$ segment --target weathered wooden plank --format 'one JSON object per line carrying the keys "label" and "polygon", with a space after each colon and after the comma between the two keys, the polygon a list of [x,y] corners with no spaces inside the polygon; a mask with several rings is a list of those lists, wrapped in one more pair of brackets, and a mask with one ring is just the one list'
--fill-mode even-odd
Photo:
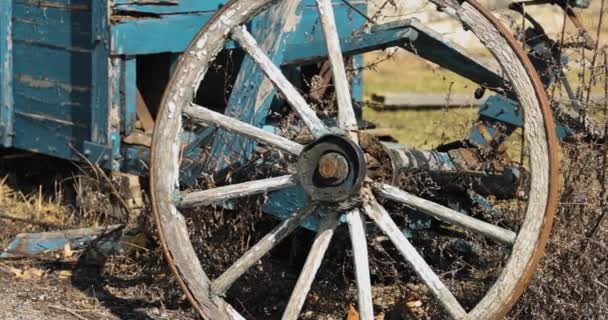
{"label": "weathered wooden plank", "polygon": [[251,34],[243,27],[238,27],[232,30],[233,39],[238,42],[241,47],[254,59],[267,76],[283,95],[284,97],[299,115],[301,119],[313,134],[318,137],[324,135],[328,130],[324,123],[319,119],[314,110],[310,107],[306,101],[298,91],[287,79],[282,73],[280,69],[268,57],[260,48]]}
{"label": "weathered wooden plank", "polygon": [[114,0],[113,9],[115,11],[122,11],[126,12],[155,14],[159,15],[170,14],[204,12],[214,11],[220,8],[226,1],[222,0],[207,0],[203,1],[197,0],[149,0],[145,1],[123,0]]}
{"label": "weathered wooden plank", "polygon": [[[449,40],[444,36],[425,26],[416,19],[407,19],[400,21],[396,21],[392,27],[399,26],[404,23],[415,29],[419,35],[415,41],[411,42],[404,42],[402,46],[405,49],[427,60],[437,64],[478,84],[491,89],[496,88],[504,88],[505,84],[501,69],[496,65],[495,60],[486,61],[478,58],[459,45]],[[391,27],[391,23],[378,26],[372,28],[373,32],[379,29]]]}
{"label": "weathered wooden plank", "polygon": [[475,98],[472,94],[446,94],[424,93],[375,93],[370,97],[373,103],[368,105],[371,108],[379,111],[402,110],[421,110],[451,108],[463,108],[480,107],[485,101],[485,99],[480,100]]}
{"label": "weathered wooden plank", "polygon": [[[245,56],[242,62],[224,113],[240,120],[258,127],[264,124],[265,119],[276,96],[276,91],[270,79],[268,79],[251,56]],[[288,0],[280,3],[263,13],[254,20],[252,34],[258,41],[263,51],[274,64],[279,65],[283,59],[285,45],[300,18],[301,13],[300,2],[296,0]],[[255,141],[245,137],[239,137],[227,132],[219,131],[214,139],[211,151],[211,162],[207,164],[208,171],[214,171],[221,170],[233,163],[246,159],[253,151],[255,147]]]}
{"label": "weathered wooden plank", "polygon": [[212,282],[211,287],[214,293],[222,295],[226,292],[235,281],[272,249],[275,247],[296,229],[304,219],[314,212],[315,206],[307,206],[300,209],[283,221],[251,248],[241,257],[228,268],[222,275]]}
{"label": "weathered wooden plank", "polygon": [[377,193],[383,197],[402,203],[414,209],[438,219],[458,226],[487,237],[504,244],[513,245],[518,235],[515,232],[502,228],[451,209],[428,200],[417,197],[393,186],[385,184],[374,186]]}
{"label": "weathered wooden plank", "polygon": [[[90,57],[91,62],[90,69],[83,70],[91,70],[90,77],[95,80],[92,84],[91,107],[93,111],[90,122],[91,124],[91,142],[103,145],[108,144],[111,140],[112,130],[118,131],[120,128],[113,128],[113,121],[109,118],[113,114],[110,109],[119,108],[111,102],[111,85],[112,73],[119,70],[111,70],[110,47],[110,38],[109,31],[110,27],[109,14],[109,3],[105,1],[94,1],[91,3],[92,25],[92,39],[94,39],[94,47],[92,55]],[[119,115],[118,111],[114,114]]]}
{"label": "weathered wooden plank", "polygon": [[26,23],[22,21],[15,21],[14,27],[15,35],[15,40],[23,43],[40,44],[51,47],[55,47],[71,51],[87,52],[91,50],[91,35],[87,33],[55,27],[42,28],[30,23]]}
{"label": "weathered wooden plank", "polygon": [[54,48],[16,41],[13,44],[13,68],[15,77],[27,77],[38,80],[47,81],[59,82],[75,86],[86,87],[91,84],[91,57],[90,53],[69,51],[59,48]]}
{"label": "weathered wooden plank", "polygon": [[[340,38],[340,45],[343,56],[348,57],[371,51],[380,50],[390,47],[401,45],[405,41],[415,41],[418,35],[413,28],[406,27],[395,29],[383,30],[371,33],[361,33],[350,35],[342,34]],[[284,66],[291,65],[301,65],[312,64],[324,61],[328,58],[328,53],[327,48],[322,38],[308,38],[299,43],[291,43],[287,46],[283,63]]]}
{"label": "weathered wooden plank", "polygon": [[[155,121],[139,89],[136,88],[136,111],[138,120],[141,122],[143,128],[146,133],[153,133]],[[202,136],[198,141],[202,141],[200,139],[204,139]],[[200,146],[200,144],[196,144],[196,147]],[[194,146],[188,146],[191,148]]]}
{"label": "weathered wooden plank", "polygon": [[286,175],[280,177],[258,180],[214,188],[202,191],[198,191],[182,194],[181,198],[177,205],[182,208],[195,207],[220,203],[227,200],[261,194],[289,187],[295,186],[298,178],[294,175]]}
{"label": "weathered wooden plank", "polygon": [[29,116],[28,114],[16,112],[14,116],[14,125],[15,135],[13,141],[13,146],[17,148],[34,152],[41,153],[66,159],[79,160],[83,160],[76,150],[84,150],[84,141],[89,138],[89,130],[84,127],[77,126],[70,122],[60,120],[58,121],[52,118],[45,118],[38,115]]}
{"label": "weathered wooden plank", "polygon": [[317,4],[319,12],[321,23],[324,33],[325,43],[328,50],[329,58],[331,64],[333,76],[333,83],[337,98],[338,110],[338,126],[342,129],[352,131],[358,129],[357,120],[354,112],[350,90],[350,85],[346,75],[343,56],[336,24],[335,16],[331,0],[317,0]]}
{"label": "weathered wooden plank", "polygon": [[[131,55],[148,54],[164,52],[171,52],[180,53],[184,51],[192,39],[211,17],[213,12],[192,14],[174,15],[165,16],[158,18],[127,20],[121,21],[111,26],[112,48],[112,54],[119,55]],[[179,29],[179,33],[174,31]]]}
{"label": "weathered wooden plank", "polygon": [[[227,1],[225,0],[208,0],[204,1],[198,0],[149,0],[145,1],[123,0],[115,0],[114,3],[113,9],[121,11],[153,14],[162,15],[168,14],[189,13],[210,11],[214,11],[222,7]],[[301,2],[307,6],[312,6],[314,0],[302,0]],[[350,0],[355,5],[360,5],[365,1],[359,0]],[[341,0],[334,0],[334,5],[344,5]]]}
{"label": "weathered wooden plank", "polygon": [[[124,57],[124,68],[122,71],[122,80],[121,87],[124,93],[124,101],[121,105],[122,113],[121,125],[123,126],[124,134],[129,135],[134,129],[138,114],[137,109],[139,99],[138,98],[139,93],[137,86],[137,60],[135,56]],[[143,119],[141,122],[147,124]],[[147,130],[144,131],[151,132]]]}
{"label": "weathered wooden plank", "polygon": [[465,319],[467,313],[449,290],[408,240],[383,207],[374,200],[373,202],[364,204],[364,212],[373,219],[378,226],[388,237],[418,275],[425,283],[439,302],[454,319]]}
{"label": "weathered wooden plank", "polygon": [[334,212],[328,212],[321,222],[318,232],[310,250],[295,287],[291,295],[287,306],[282,317],[283,320],[297,320],[302,309],[307,296],[313,283],[332,238],[338,225],[338,214]]}
{"label": "weathered wooden plank", "polygon": [[43,8],[56,8],[69,10],[74,11],[91,11],[91,2],[95,2],[97,0],[13,0],[15,3],[20,4],[33,6],[37,6]]}
{"label": "weathered wooden plank", "polygon": [[50,103],[30,95],[24,95],[19,92],[15,92],[14,97],[15,106],[18,106],[18,112],[31,114],[35,114],[68,122],[82,124],[82,126],[88,126],[91,112],[88,104],[81,105],[79,102],[68,101],[57,104],[55,103]]}
{"label": "weathered wooden plank", "polygon": [[24,42],[37,43],[55,47],[61,47],[77,51],[86,51],[92,49],[91,28],[91,16],[90,12],[75,11],[53,8],[45,8],[29,5],[15,4],[13,21],[14,23],[14,39]]}
{"label": "weathered wooden plank", "polygon": [[[168,52],[181,53],[186,49],[189,43],[211,17],[214,12],[200,12],[196,13],[163,15],[159,17],[122,20],[111,26],[112,42],[112,54],[121,55],[132,55]],[[316,9],[312,6],[305,6],[300,22],[293,35],[287,40],[288,46],[310,42],[317,38],[322,40],[322,32]],[[342,3],[334,3],[335,13],[338,20],[344,22],[337,26],[341,36],[351,35],[353,29],[360,27],[364,21],[359,15],[352,15],[352,10]],[[227,42],[226,48],[234,48],[233,42]],[[360,4],[360,8],[365,8],[364,4]],[[174,30],[180,30],[177,34]]]}
{"label": "weathered wooden plank", "polygon": [[0,120],[2,145],[6,147],[10,147],[12,143],[13,131],[13,114],[14,108],[12,83],[13,71],[13,51],[12,22],[12,1],[0,1]]}
{"label": "weathered wooden plank", "polygon": [[[84,228],[50,232],[32,233],[22,233],[17,235],[2,254],[0,254],[0,258],[11,258],[32,257],[46,252],[61,251],[68,245],[71,250],[79,250],[85,248],[94,241],[101,239],[106,236],[117,232],[124,227],[121,224],[101,227]],[[107,239],[110,243],[104,243],[105,248],[108,253],[111,253],[112,249],[117,249],[121,246],[115,240]]]}
{"label": "weathered wooden plank", "polygon": [[184,106],[184,114],[196,121],[197,121],[205,125],[219,127],[241,134],[261,142],[267,143],[287,152],[297,155],[301,153],[303,146],[275,134],[253,126],[242,122],[238,120],[196,105]]}
{"label": "weathered wooden plank", "polygon": [[358,302],[359,316],[361,320],[374,320],[372,293],[367,245],[367,240],[364,221],[362,217],[359,209],[355,209],[346,215],[353,252],[356,279],[358,295]]}

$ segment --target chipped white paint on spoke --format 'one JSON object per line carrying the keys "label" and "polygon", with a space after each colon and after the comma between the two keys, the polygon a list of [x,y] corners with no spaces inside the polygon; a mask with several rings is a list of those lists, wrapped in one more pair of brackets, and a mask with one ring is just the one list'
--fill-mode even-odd
{"label": "chipped white paint on spoke", "polygon": [[399,202],[421,212],[448,223],[464,228],[468,230],[482,235],[507,245],[513,245],[517,237],[516,233],[510,230],[505,229],[484,221],[472,217],[428,200],[417,197],[398,188],[387,184],[379,184],[374,186],[378,194],[383,197]]}
{"label": "chipped white paint on spoke", "polygon": [[181,199],[178,204],[178,207],[185,208],[203,206],[217,203],[231,199],[249,196],[277,190],[297,185],[297,177],[294,175],[283,176],[252,181],[219,187],[206,190],[182,194]]}
{"label": "chipped white paint on spoke", "polygon": [[310,205],[301,209],[282,222],[256,244],[252,247],[241,257],[228,268],[222,275],[212,282],[211,286],[212,290],[215,294],[223,295],[237,279],[256,263],[266,254],[283,240],[297,228],[303,220],[311,214],[315,210],[314,206]]}
{"label": "chipped white paint on spoke", "polygon": [[357,130],[358,126],[352,103],[350,91],[350,86],[346,74],[342,52],[339,39],[331,0],[317,0],[317,4],[330,61],[332,67],[333,79],[337,97],[338,111],[338,124],[340,128],[349,131]]}
{"label": "chipped white paint on spoke", "polygon": [[238,120],[208,109],[204,107],[192,103],[184,107],[184,114],[190,118],[204,125],[215,126],[230,131],[238,133],[256,140],[270,145],[295,155],[298,155],[302,152],[303,146],[299,144],[273,133],[264,130]]}
{"label": "chipped white paint on spoke", "polygon": [[454,319],[465,319],[467,313],[449,290],[408,240],[383,207],[375,201],[364,204],[364,210],[367,215],[374,220],[378,226],[388,237],[418,275],[426,284],[440,303]]}
{"label": "chipped white paint on spoke", "polygon": [[270,80],[278,89],[289,103],[299,115],[304,123],[308,127],[315,137],[319,137],[327,133],[328,130],[324,123],[317,117],[316,113],[308,104],[298,91],[281,72],[280,68],[276,66],[268,56],[262,50],[253,36],[248,32],[244,26],[237,27],[232,30],[232,37],[251,57],[258,65]]}
{"label": "chipped white paint on spoke", "polygon": [[284,320],[297,320],[300,313],[322,261],[331,241],[338,223],[338,214],[333,212],[326,215],[321,222],[317,235],[310,250],[306,261],[303,267],[282,318]]}
{"label": "chipped white paint on spoke", "polygon": [[355,209],[346,215],[347,223],[349,227],[349,231],[353,252],[358,294],[358,307],[361,320],[374,320],[372,295],[367,244],[366,237],[365,226],[359,209]]}

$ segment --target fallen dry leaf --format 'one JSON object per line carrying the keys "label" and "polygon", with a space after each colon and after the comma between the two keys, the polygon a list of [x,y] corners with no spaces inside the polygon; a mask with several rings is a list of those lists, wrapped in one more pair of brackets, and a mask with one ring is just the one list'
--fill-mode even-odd
{"label": "fallen dry leaf", "polygon": [[71,250],[71,246],[69,242],[66,242],[64,245],[63,259],[64,258],[66,260],[72,256],[74,252]]}
{"label": "fallen dry leaf", "polygon": [[414,301],[408,301],[406,304],[408,308],[413,309],[418,308],[422,306],[422,302],[420,300],[416,300]]}
{"label": "fallen dry leaf", "polygon": [[352,304],[350,304],[349,307],[347,314],[346,320],[359,320],[359,314]]}
{"label": "fallen dry leaf", "polygon": [[57,275],[60,279],[66,279],[71,277],[73,273],[69,270],[62,270],[58,272]]}

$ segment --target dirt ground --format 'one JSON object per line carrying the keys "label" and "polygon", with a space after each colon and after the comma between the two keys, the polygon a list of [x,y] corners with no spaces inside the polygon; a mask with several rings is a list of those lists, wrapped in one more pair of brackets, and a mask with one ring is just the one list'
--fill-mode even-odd
{"label": "dirt ground", "polygon": [[[103,320],[126,319],[196,319],[187,306],[168,274],[161,264],[162,260],[157,252],[143,254],[133,252],[105,259],[90,259],[85,252],[64,261],[0,260],[0,320],[63,320],[99,319]],[[25,230],[41,230],[36,226],[0,218],[0,243],[4,244],[12,235]]]}
{"label": "dirt ground", "polygon": [[104,292],[94,290],[100,284],[92,281],[88,290],[74,285],[71,278],[61,279],[53,276],[43,279],[18,280],[12,276],[0,273],[0,295],[2,299],[0,306],[0,312],[3,320],[30,320],[34,319],[45,320],[71,320],[94,319],[108,320],[121,319],[196,319],[191,313],[186,310],[169,310],[159,302],[150,302],[144,297],[138,296],[135,292],[113,295],[108,291]]}

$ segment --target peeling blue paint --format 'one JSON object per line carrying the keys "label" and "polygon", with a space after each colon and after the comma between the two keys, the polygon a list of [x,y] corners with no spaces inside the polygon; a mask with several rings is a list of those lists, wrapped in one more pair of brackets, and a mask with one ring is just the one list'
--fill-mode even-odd
{"label": "peeling blue paint", "polygon": [[2,144],[6,147],[12,146],[13,128],[13,94],[12,85],[13,63],[13,52],[12,43],[13,39],[12,32],[12,13],[13,15],[12,1],[0,0],[0,92],[0,119]]}

